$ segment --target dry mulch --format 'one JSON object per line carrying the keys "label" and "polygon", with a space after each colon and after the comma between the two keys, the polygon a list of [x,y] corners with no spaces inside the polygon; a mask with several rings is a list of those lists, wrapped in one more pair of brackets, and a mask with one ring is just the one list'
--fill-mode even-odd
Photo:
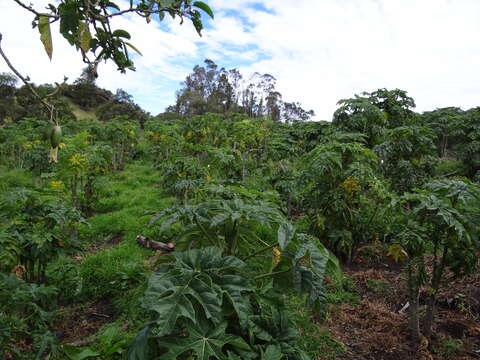
{"label": "dry mulch", "polygon": [[[408,314],[398,312],[408,300],[406,284],[402,271],[402,266],[386,258],[376,258],[370,262],[364,257],[359,257],[344,268],[344,272],[354,281],[360,301],[359,305],[354,306],[344,304],[332,307],[326,324],[334,337],[346,344],[346,352],[338,359],[345,360],[433,360],[455,359],[459,360],[480,359],[480,274],[460,279],[454,279],[451,274],[446,274],[446,284],[438,294],[437,314],[433,338],[430,345],[425,338],[414,353],[408,326]],[[461,340],[462,345],[457,354],[447,357],[432,349],[438,348],[445,338]],[[421,304],[425,304],[426,292],[421,293]],[[375,289],[371,283],[385,285],[380,289]]]}

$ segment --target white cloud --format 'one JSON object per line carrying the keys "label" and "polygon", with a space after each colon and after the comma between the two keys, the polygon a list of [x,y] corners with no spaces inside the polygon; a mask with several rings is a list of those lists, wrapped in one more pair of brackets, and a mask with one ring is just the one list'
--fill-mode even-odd
{"label": "white cloud", "polygon": [[[154,22],[147,24],[141,19],[131,17],[119,20],[119,25],[132,33],[132,41],[145,55],[136,59],[137,72],[125,76],[117,74],[114,66],[103,66],[99,84],[113,89],[121,87],[135,95],[135,100],[155,113],[173,101],[176,88],[195,63],[201,63],[205,57],[211,57],[222,67],[226,62],[250,72],[266,72],[276,76],[279,89],[287,100],[303,102],[305,108],[313,108],[320,119],[331,119],[338,100],[363,91],[372,91],[381,87],[405,89],[416,100],[418,112],[445,106],[460,106],[464,108],[479,106],[480,84],[480,45],[478,41],[480,5],[478,0],[273,0],[255,1],[233,0],[207,0],[214,10],[216,17],[200,39],[190,24],[167,23],[168,32]],[[30,30],[31,16],[11,2],[0,3],[0,30],[5,34],[4,47],[21,70],[25,70],[36,82],[57,81],[65,74],[75,77],[82,67],[78,54],[62,39],[54,38],[54,59],[51,65],[40,44],[36,30]],[[47,4],[46,0],[35,0],[36,4]],[[0,71],[6,71],[5,66],[0,63]]]}

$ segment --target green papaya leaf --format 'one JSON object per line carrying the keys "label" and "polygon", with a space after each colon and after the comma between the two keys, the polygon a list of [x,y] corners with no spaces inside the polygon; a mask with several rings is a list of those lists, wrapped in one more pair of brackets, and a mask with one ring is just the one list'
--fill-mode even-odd
{"label": "green papaya leaf", "polygon": [[120,29],[113,31],[112,34],[115,37],[120,37],[124,38],[131,39],[131,36],[127,31]]}
{"label": "green papaya leaf", "polygon": [[289,222],[287,222],[279,226],[277,237],[279,245],[281,250],[283,251],[288,245],[292,240],[294,235],[295,235],[295,229],[293,225]]}
{"label": "green papaya leaf", "polygon": [[163,267],[151,275],[148,288],[144,296],[143,307],[157,314],[155,320],[161,336],[172,332],[179,318],[189,319],[194,323],[200,314],[215,324],[220,324],[222,316],[222,306],[224,297],[229,299],[238,315],[242,326],[247,325],[247,315],[250,311],[248,299],[248,295],[252,290],[247,280],[240,271],[246,265],[235,257],[223,256],[221,249],[210,247],[175,254],[176,261],[175,265]]}
{"label": "green papaya leaf", "polygon": [[99,352],[95,351],[88,347],[85,348],[77,347],[69,345],[63,345],[63,350],[70,360],[82,360],[96,357],[101,356]]}
{"label": "green papaya leaf", "polygon": [[88,52],[90,48],[90,42],[92,38],[89,28],[87,24],[83,22],[79,22],[79,39],[80,47],[84,52]]}
{"label": "green papaya leaf", "polygon": [[125,42],[125,46],[126,45],[135,51],[135,52],[141,56],[143,56],[143,55],[138,48],[137,48],[132,44],[128,42]]}
{"label": "green papaya leaf", "polygon": [[284,356],[280,348],[280,346],[276,345],[269,345],[266,350],[264,354],[262,356],[262,360],[280,360],[284,358]]}
{"label": "green papaya leaf", "polygon": [[193,3],[193,7],[194,6],[198,8],[199,8],[205,12],[213,19],[214,19],[214,15],[213,12],[209,6],[205,3],[201,1],[197,1]]}
{"label": "green papaya leaf", "polygon": [[38,25],[38,30],[39,28],[41,42],[43,43],[45,50],[51,61],[52,58],[53,50],[53,45],[52,41],[50,25],[49,21],[49,17],[45,16],[39,16]]}
{"label": "green papaya leaf", "polygon": [[159,340],[160,346],[169,349],[167,353],[161,357],[164,360],[175,360],[181,355],[187,352],[193,351],[196,359],[200,360],[221,359],[226,359],[222,349],[227,343],[236,348],[244,350],[249,350],[250,348],[246,342],[240,337],[235,335],[225,333],[227,326],[227,322],[223,322],[217,326],[211,327],[206,321],[201,321],[197,324],[193,325],[189,328],[189,336],[184,338],[176,337],[167,337]]}
{"label": "green papaya leaf", "polygon": [[151,330],[149,326],[145,326],[137,335],[133,341],[130,345],[128,350],[127,357],[128,360],[148,360],[154,357],[155,350],[155,346],[151,346],[152,338]]}

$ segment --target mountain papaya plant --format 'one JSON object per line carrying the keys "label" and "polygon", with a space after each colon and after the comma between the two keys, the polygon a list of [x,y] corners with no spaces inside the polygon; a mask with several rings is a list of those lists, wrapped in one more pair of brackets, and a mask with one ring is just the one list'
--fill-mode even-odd
{"label": "mountain papaya plant", "polygon": [[[32,359],[34,355],[36,359],[40,359],[47,353],[57,352],[59,347],[54,335],[48,330],[55,315],[51,311],[55,303],[56,289],[42,285],[30,284],[20,279],[13,274],[5,274],[0,272],[0,357],[3,359]],[[30,352],[25,350],[25,346],[27,343],[31,344],[31,352],[35,355],[29,354],[25,354]]]}
{"label": "mountain papaya plant", "polygon": [[44,282],[46,267],[48,263],[57,258],[60,254],[65,253],[77,247],[75,241],[71,237],[72,230],[83,219],[78,211],[69,207],[62,203],[41,196],[36,192],[25,190],[8,193],[0,202],[0,210],[7,214],[7,220],[0,230],[0,269],[9,272],[16,269],[27,282]]}
{"label": "mountain papaya plant", "polygon": [[[261,263],[259,269],[266,273],[258,274],[257,279],[272,279],[284,284],[288,283],[300,292],[308,294],[307,303],[320,311],[324,302],[324,294],[323,283],[327,270],[338,275],[339,269],[338,261],[315,237],[297,233],[295,229],[271,203],[264,201],[235,198],[233,199],[211,200],[192,205],[176,206],[154,216],[151,220],[152,225],[161,220],[160,234],[175,224],[180,224],[180,229],[174,241],[179,243],[181,248],[186,244],[190,248],[194,246],[215,246],[228,255],[234,255],[245,260],[255,259]],[[271,236],[262,236],[258,232],[260,226],[270,234],[277,234],[276,239]],[[268,251],[273,252],[273,257],[261,262]]]}
{"label": "mountain papaya plant", "polygon": [[244,255],[256,250],[260,246],[267,247],[271,245],[259,237],[255,232],[255,226],[260,225],[273,227],[285,222],[281,214],[271,203],[237,198],[222,200],[208,200],[192,205],[178,205],[156,214],[151,220],[150,224],[152,225],[161,220],[160,234],[174,224],[180,223],[184,226],[177,237],[177,241],[185,241],[190,247],[194,241],[198,246],[216,246],[224,249],[226,254],[237,255]]}
{"label": "mountain papaya plant", "polygon": [[91,215],[97,197],[97,183],[99,176],[107,173],[112,168],[112,155],[113,151],[112,147],[106,144],[92,144],[92,135],[85,130],[73,136],[65,139],[64,149],[60,157],[59,163],[55,168],[58,176],[68,188],[71,199],[72,206],[82,211],[87,215]]}
{"label": "mountain papaya plant", "polygon": [[360,142],[351,140],[359,137],[351,134],[334,133],[330,141],[323,142],[301,158],[298,165],[300,171],[297,176],[297,180],[300,202],[306,210],[311,220],[311,233],[323,239],[336,254],[343,256],[348,262],[352,259],[361,243],[373,240],[382,229],[382,222],[379,216],[379,210],[389,195],[384,184],[376,173],[380,160]]}
{"label": "mountain papaya plant", "polygon": [[[428,286],[427,308],[423,326],[423,332],[426,337],[431,337],[436,303],[436,298],[442,283],[446,270],[450,270],[457,277],[463,276],[475,270],[478,260],[477,255],[480,248],[480,243],[478,237],[478,226],[480,198],[480,187],[467,181],[451,180],[438,180],[429,183],[421,190],[407,194],[394,201],[392,205],[400,215],[400,228],[404,228],[397,234],[398,243],[393,245],[407,257],[407,274],[412,305],[411,310],[411,322],[414,335],[418,340],[420,333],[420,328],[418,324],[419,310],[418,300],[420,287],[424,284]],[[431,251],[433,257],[431,267],[427,267],[428,256]]]}
{"label": "mountain papaya plant", "polygon": [[279,297],[276,302],[263,299],[262,291],[257,289],[251,280],[246,264],[234,256],[222,256],[222,248],[207,247],[174,254],[173,264],[162,267],[152,274],[142,305],[151,313],[152,319],[137,336],[131,345],[128,354],[128,360],[145,360],[154,358],[169,359],[199,359],[203,360],[216,359],[310,359],[296,344],[296,332],[291,325]]}
{"label": "mountain papaya plant", "polygon": [[374,152],[383,160],[380,168],[385,176],[389,178],[394,190],[400,193],[411,190],[416,187],[420,186],[431,179],[436,160],[434,156],[435,155],[434,134],[432,130],[425,126],[414,123],[385,131],[383,141],[374,148]]}

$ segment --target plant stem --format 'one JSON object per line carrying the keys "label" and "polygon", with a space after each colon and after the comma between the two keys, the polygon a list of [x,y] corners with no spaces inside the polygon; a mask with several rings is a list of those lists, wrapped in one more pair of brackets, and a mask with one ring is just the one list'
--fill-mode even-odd
{"label": "plant stem", "polygon": [[258,255],[259,254],[272,248],[275,247],[275,244],[273,244],[268,246],[267,246],[257,251],[250,255],[249,255],[243,259],[245,261],[249,259]]}
{"label": "plant stem", "polygon": [[260,279],[273,276],[280,274],[286,273],[292,270],[292,268],[288,268],[290,269],[274,272],[269,273],[256,276],[254,279]]}

